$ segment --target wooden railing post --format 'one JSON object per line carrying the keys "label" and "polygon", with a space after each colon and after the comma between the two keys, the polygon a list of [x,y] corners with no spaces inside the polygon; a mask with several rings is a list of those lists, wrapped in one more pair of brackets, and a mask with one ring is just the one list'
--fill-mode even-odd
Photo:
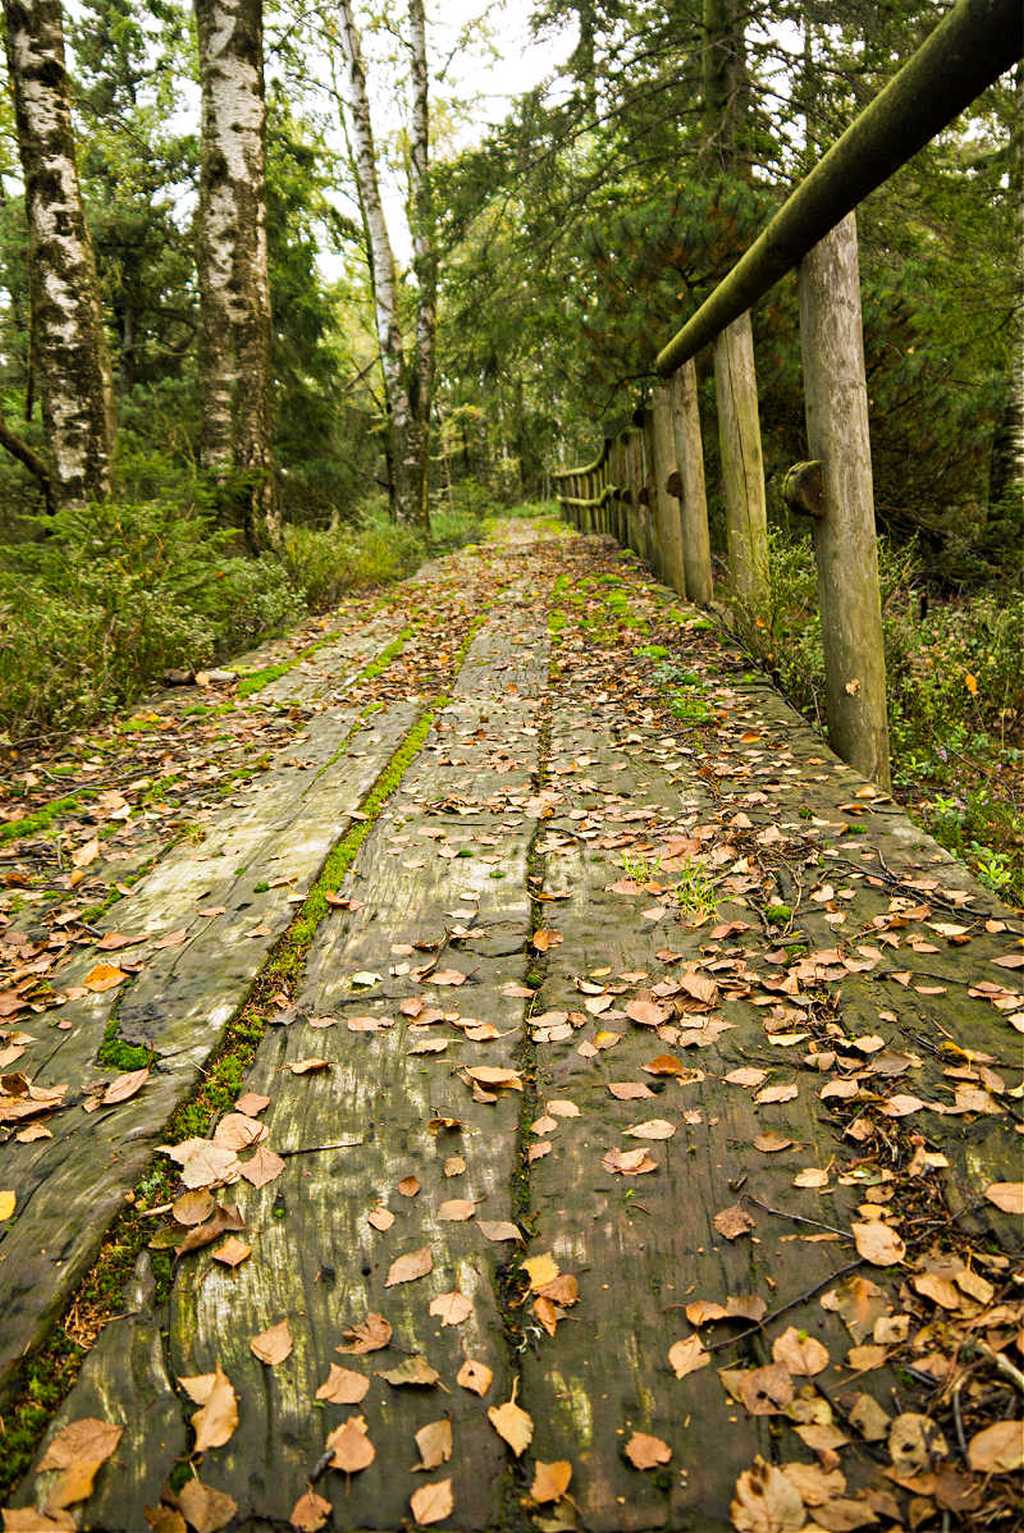
{"label": "wooden railing post", "polygon": [[826,677],[826,695],[829,738],[837,753],[871,780],[890,786],[884,652],[861,313],[856,219],[852,212],[805,257],[799,268],[800,323],[807,432],[811,456],[822,463],[823,513],[813,521]]}
{"label": "wooden railing post", "polygon": [[652,483],[652,508],[656,538],[659,550],[659,569],[665,582],[680,595],[686,597],[686,588],[683,557],[683,538],[680,508],[677,496],[669,488],[670,479],[676,472],[676,445],[673,427],[671,395],[668,384],[659,384],[653,389],[651,411],[651,444],[653,452]]}
{"label": "wooden railing post", "polygon": [[682,546],[686,594],[690,601],[705,607],[710,604],[713,594],[712,570],[702,444],[695,363],[691,359],[673,374],[668,384],[675,442],[675,457],[679,478],[679,495],[681,504]]}
{"label": "wooden railing post", "polygon": [[767,515],[751,322],[748,311],[719,334],[715,343],[715,382],[727,526],[728,555],[731,584],[735,595],[743,602],[757,607],[768,596]]}
{"label": "wooden railing post", "polygon": [[638,517],[640,480],[637,451],[637,435],[635,429],[630,428],[623,433],[624,456],[625,469],[624,473],[625,487],[628,497],[626,505],[626,539],[628,547],[635,553],[639,553]]}
{"label": "wooden railing post", "polygon": [[643,555],[645,561],[660,579],[665,578],[664,563],[664,552],[659,542],[656,509],[657,500],[655,480],[656,470],[653,412],[649,406],[642,410],[643,481],[642,498],[645,512],[643,522],[645,548]]}

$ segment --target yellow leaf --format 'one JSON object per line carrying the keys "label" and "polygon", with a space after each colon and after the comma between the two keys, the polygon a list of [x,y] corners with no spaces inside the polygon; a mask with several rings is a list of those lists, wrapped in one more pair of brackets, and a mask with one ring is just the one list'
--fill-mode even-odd
{"label": "yellow leaf", "polygon": [[964,678],[966,687],[969,693],[973,696],[977,696],[978,684],[976,677],[971,673],[966,673]]}
{"label": "yellow leaf", "polygon": [[13,1215],[16,1204],[16,1193],[12,1190],[0,1190],[0,1222],[6,1221]]}

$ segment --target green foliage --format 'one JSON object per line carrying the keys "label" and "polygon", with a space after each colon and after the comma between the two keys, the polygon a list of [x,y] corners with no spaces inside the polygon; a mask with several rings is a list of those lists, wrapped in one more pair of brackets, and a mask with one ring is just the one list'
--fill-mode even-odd
{"label": "green foliage", "polygon": [[286,526],[281,551],[281,558],[290,578],[312,611],[322,611],[334,605],[346,591],[372,588],[399,579],[412,571],[425,555],[425,546],[420,534],[412,528],[396,526],[383,517],[375,516],[354,527],[343,526],[327,531],[297,526]]}
{"label": "green foliage", "polygon": [[[898,792],[915,806],[938,841],[972,866],[980,879],[1006,898],[1024,903],[1024,677],[1019,659],[1024,651],[1024,593],[988,591],[936,600],[924,585],[923,564],[913,546],[900,548],[884,537],[879,544],[893,778]],[[760,611],[737,609],[740,634],[753,652],[771,669],[796,707],[820,725],[824,725],[824,669],[812,547],[808,539],[792,540],[780,529],[771,529],[769,599]]]}
{"label": "green foliage", "polygon": [[168,667],[203,665],[288,625],[303,611],[278,562],[231,557],[228,535],[212,529],[206,516],[160,503],[136,505],[120,503],[64,511],[46,523],[40,541],[7,547],[0,570],[0,724],[14,736],[71,727],[134,699]]}

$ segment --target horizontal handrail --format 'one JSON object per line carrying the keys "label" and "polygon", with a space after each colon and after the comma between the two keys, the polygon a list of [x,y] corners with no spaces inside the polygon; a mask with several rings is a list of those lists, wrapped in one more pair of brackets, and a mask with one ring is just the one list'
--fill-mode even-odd
{"label": "horizontal handrail", "polygon": [[595,459],[589,463],[578,467],[552,471],[550,476],[552,480],[562,480],[578,474],[583,474],[597,471],[605,465],[612,445],[612,438],[605,437],[602,448]]}
{"label": "horizontal handrail", "polygon": [[1024,27],[1020,0],[960,0],[922,45],[808,174],[713,293],[659,353],[655,365],[660,376],[668,377],[754,305],[850,212],[955,118],[989,85],[1021,58]]}

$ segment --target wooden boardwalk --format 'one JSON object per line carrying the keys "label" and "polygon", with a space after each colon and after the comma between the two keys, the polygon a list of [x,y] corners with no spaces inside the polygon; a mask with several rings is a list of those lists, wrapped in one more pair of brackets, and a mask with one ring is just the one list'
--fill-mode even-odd
{"label": "wooden boardwalk", "polygon": [[[401,596],[452,677],[442,698],[399,655],[366,692],[365,666],[402,627],[401,603],[317,658],[304,695],[317,697],[299,748],[290,741],[243,805],[217,810],[199,847],[181,842],[100,925],[144,940],[124,981],[15,1024],[32,1038],[0,1097],[2,1187],[15,1191],[14,1215],[0,1225],[0,1350],[8,1422],[26,1418],[34,1351],[67,1330],[109,1254],[111,1220],[135,1268],[108,1300],[102,1329],[10,1498],[9,1528],[73,1527],[127,1533],[279,1528],[525,1530],[891,1528],[986,1512],[990,1527],[1012,1527],[1014,1486],[977,1439],[1021,1413],[1004,1350],[1024,1317],[1013,1278],[1020,1174],[1020,921],[821,742],[713,626],[604,543],[508,523],[501,544],[438,561]],[[151,1051],[144,1083],[122,1102],[96,1055],[105,1033]],[[213,1074],[241,1098],[209,1107]],[[67,984],[105,957],[88,952]]]}

